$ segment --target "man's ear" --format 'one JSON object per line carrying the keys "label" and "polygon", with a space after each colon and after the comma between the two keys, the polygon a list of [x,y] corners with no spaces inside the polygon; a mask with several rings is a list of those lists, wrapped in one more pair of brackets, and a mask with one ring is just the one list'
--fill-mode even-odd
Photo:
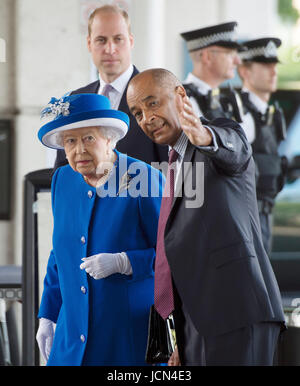
{"label": "man's ear", "polygon": [[207,65],[211,60],[211,54],[208,48],[209,47],[204,47],[206,48],[201,49],[201,60],[204,65]]}
{"label": "man's ear", "polygon": [[183,104],[183,102],[184,98],[186,97],[186,93],[185,89],[182,85],[178,85],[177,87],[176,85],[175,92],[178,97],[179,102],[181,100]]}
{"label": "man's ear", "polygon": [[238,74],[242,81],[246,78],[247,74],[247,67],[242,64],[238,66],[237,69]]}
{"label": "man's ear", "polygon": [[186,92],[183,86],[181,85],[177,85],[175,89],[175,96],[177,109],[180,111],[182,111],[184,103],[184,99],[186,96]]}
{"label": "man's ear", "polygon": [[134,38],[132,34],[129,34],[129,38],[130,44],[131,49],[133,49],[134,45]]}
{"label": "man's ear", "polygon": [[90,48],[91,44],[91,37],[89,36],[87,36],[87,43],[88,51],[91,52],[91,46]]}

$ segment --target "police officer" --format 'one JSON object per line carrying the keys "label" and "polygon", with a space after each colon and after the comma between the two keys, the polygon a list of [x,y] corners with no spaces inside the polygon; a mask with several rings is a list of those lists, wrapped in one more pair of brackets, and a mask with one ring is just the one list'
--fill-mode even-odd
{"label": "police officer", "polygon": [[260,215],[261,226],[264,245],[267,252],[271,253],[271,242],[272,210],[276,196],[283,186],[287,167],[287,159],[278,155],[278,145],[285,137],[286,132],[284,116],[280,108],[276,102],[273,106],[268,104],[271,94],[277,89],[277,64],[279,61],[277,55],[277,49],[281,44],[280,39],[274,38],[262,38],[243,43],[244,51],[239,54],[242,62],[238,69],[243,85],[241,92],[241,96],[246,113],[241,124],[249,141],[252,145],[253,155],[256,165],[257,196]]}
{"label": "police officer", "polygon": [[193,70],[188,75],[183,83],[195,111],[199,116],[203,116],[209,120],[220,117],[226,117],[241,122],[241,103],[237,94],[233,89],[227,91],[226,94],[220,92],[219,88],[220,84],[229,79],[233,78],[235,70],[240,61],[238,54],[239,45],[236,40],[236,22],[230,22],[182,33],[181,35],[186,42],[193,65]]}

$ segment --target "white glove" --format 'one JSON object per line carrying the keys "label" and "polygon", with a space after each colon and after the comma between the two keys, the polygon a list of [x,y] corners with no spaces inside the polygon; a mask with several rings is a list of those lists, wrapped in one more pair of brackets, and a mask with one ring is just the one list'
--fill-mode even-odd
{"label": "white glove", "polygon": [[39,327],[36,335],[36,339],[38,343],[39,349],[45,361],[46,362],[47,362],[51,351],[54,335],[55,327],[55,323],[50,320],[45,318],[41,318],[39,322]]}
{"label": "white glove", "polygon": [[104,278],[111,275],[115,273],[119,273],[123,274],[128,275],[132,274],[132,269],[131,264],[125,252],[112,254],[110,253],[103,253],[81,259],[84,261],[80,266],[82,270],[84,269],[87,273],[95,279],[99,279]]}

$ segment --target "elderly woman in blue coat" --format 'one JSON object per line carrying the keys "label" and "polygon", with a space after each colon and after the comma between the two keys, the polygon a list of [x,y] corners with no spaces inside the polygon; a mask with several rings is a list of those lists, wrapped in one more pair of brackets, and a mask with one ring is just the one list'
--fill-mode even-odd
{"label": "elderly woman in blue coat", "polygon": [[145,365],[149,308],[153,303],[153,269],[163,178],[159,171],[142,162],[120,153],[114,149],[116,142],[127,134],[129,119],[125,113],[111,109],[109,100],[104,96],[93,94],[80,94],[51,100],[43,115],[55,114],[55,118],[43,125],[39,131],[39,138],[44,145],[57,149],[64,148],[69,164],[56,170],[52,180],[52,206],[54,222],[53,235],[53,247],[49,258],[42,297],[38,316],[40,320],[37,338],[40,350],[48,365]]}

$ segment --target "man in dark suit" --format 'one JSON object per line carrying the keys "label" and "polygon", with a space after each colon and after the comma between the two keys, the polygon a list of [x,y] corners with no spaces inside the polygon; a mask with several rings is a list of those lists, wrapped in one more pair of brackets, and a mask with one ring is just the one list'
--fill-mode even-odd
{"label": "man in dark suit", "polygon": [[[126,100],[126,94],[128,82],[138,73],[137,68],[131,64],[131,53],[133,46],[133,37],[130,30],[130,22],[127,13],[116,6],[110,5],[106,5],[96,9],[89,17],[87,44],[93,61],[99,72],[99,80],[72,92],[72,94],[89,93],[97,93],[105,95],[110,99],[112,108],[120,110],[128,114],[130,118],[130,129],[125,138],[120,141],[117,146],[117,150],[130,156],[144,161],[150,164],[152,162],[161,162],[167,160],[167,148],[163,146],[155,144],[138,128],[136,121],[129,111]],[[54,169],[67,163],[64,150],[58,150],[56,159]]]}
{"label": "man in dark suit", "polygon": [[[169,145],[171,153],[177,152],[175,164],[175,197],[164,220],[168,198],[163,198],[159,222],[166,226],[158,230],[155,275],[155,307],[165,320],[172,311],[177,339],[177,346],[169,361],[170,365],[272,365],[280,329],[284,327],[284,316],[279,289],[268,258],[262,244],[255,190],[255,169],[250,146],[239,124],[226,118],[219,118],[210,122],[196,117],[184,88],[173,74],[163,69],[154,69],[140,73],[130,82],[127,93],[127,101],[131,112],[144,132],[156,143]],[[198,179],[202,182],[203,199],[192,201],[190,193]],[[166,287],[168,271],[163,263],[164,255],[171,274],[171,291],[165,287],[162,292],[162,282]],[[166,185],[172,186],[172,179],[167,175]],[[162,272],[166,272],[164,280],[158,280]],[[199,194],[199,188],[194,192]]]}

